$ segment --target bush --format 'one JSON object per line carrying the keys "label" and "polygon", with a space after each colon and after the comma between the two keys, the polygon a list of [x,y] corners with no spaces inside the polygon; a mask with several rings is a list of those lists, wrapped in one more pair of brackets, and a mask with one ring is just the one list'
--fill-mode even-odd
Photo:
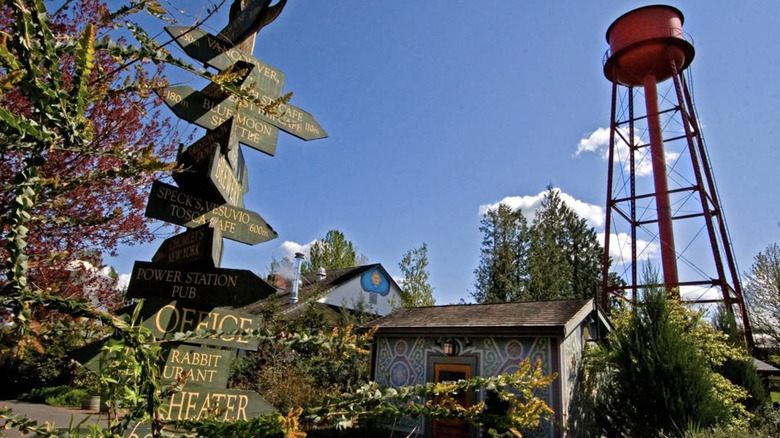
{"label": "bush", "polygon": [[29,392],[19,396],[20,400],[36,403],[45,403],[54,406],[80,406],[83,400],[88,394],[86,390],[79,388],[73,388],[66,386],[55,386],[57,387],[40,388],[36,388]]}
{"label": "bush", "polygon": [[[720,427],[733,431],[746,429],[752,416],[745,407],[748,392],[718,372],[722,369],[734,367],[733,371],[740,383],[747,382],[750,369],[740,365],[750,361],[743,348],[737,348],[729,343],[727,336],[702,319],[701,313],[688,310],[676,300],[667,299],[665,290],[648,290],[635,311],[619,314],[613,321],[616,329],[610,333],[607,348],[596,348],[585,360],[591,366],[583,373],[590,382],[585,388],[599,389],[585,394],[595,394],[592,417],[600,430],[608,436],[655,437],[660,436],[682,436],[692,428],[707,430]],[[582,417],[581,426],[589,424],[588,417]]]}

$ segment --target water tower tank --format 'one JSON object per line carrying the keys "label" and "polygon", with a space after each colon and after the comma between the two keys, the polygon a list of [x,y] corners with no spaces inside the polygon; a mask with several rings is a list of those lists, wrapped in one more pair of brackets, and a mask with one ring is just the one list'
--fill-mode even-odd
{"label": "water tower tank", "polygon": [[683,36],[682,26],[684,19],[682,12],[676,8],[664,5],[652,5],[633,10],[619,17],[607,30],[606,38],[610,48],[604,67],[604,74],[612,82],[616,81],[624,86],[643,86],[646,76],[653,76],[657,84],[673,75],[670,65],[670,59],[674,61],[678,71],[684,70],[691,62],[694,56],[694,48]]}

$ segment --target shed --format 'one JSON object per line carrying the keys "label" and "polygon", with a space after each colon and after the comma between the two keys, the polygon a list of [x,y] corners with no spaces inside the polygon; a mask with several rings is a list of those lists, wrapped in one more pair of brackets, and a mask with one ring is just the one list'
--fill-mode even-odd
{"label": "shed", "polygon": [[[566,424],[571,402],[576,388],[578,365],[587,342],[603,337],[610,326],[605,316],[592,299],[580,299],[492,304],[450,305],[400,309],[371,323],[377,328],[372,356],[372,379],[387,386],[396,387],[479,376],[487,377],[516,371],[519,363],[525,359],[541,360],[545,374],[557,373],[558,377],[549,388],[538,393],[556,413],[555,424]],[[416,430],[427,437],[477,437],[480,431],[470,429],[444,430],[426,422],[407,421],[394,426],[394,431],[406,434]],[[547,422],[537,431],[531,431],[523,436],[552,437],[562,436],[562,431]],[[473,394],[467,403],[476,403],[485,400],[485,393]]]}

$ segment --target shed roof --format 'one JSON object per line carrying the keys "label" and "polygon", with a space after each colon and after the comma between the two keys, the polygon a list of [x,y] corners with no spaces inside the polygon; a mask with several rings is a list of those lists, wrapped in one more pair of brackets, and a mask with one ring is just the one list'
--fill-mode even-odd
{"label": "shed roof", "polygon": [[564,300],[485,304],[470,304],[406,308],[400,309],[373,322],[371,326],[377,326],[377,333],[416,333],[427,332],[444,333],[485,331],[496,332],[509,331],[514,332],[523,331],[556,334],[565,334],[571,330],[571,324],[580,321],[594,310],[593,299],[577,299],[575,300]]}

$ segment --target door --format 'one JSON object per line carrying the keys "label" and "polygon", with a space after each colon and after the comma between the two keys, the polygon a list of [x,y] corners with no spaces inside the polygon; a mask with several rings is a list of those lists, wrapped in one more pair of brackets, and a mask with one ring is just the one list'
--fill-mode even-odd
{"label": "door", "polygon": [[[471,378],[471,366],[467,364],[458,364],[434,363],[434,382],[450,381],[454,381]],[[433,438],[468,438],[470,436],[467,423],[455,420],[435,420],[433,423]],[[471,405],[471,395],[470,391],[463,391],[453,396],[456,402],[462,406],[467,407]]]}

